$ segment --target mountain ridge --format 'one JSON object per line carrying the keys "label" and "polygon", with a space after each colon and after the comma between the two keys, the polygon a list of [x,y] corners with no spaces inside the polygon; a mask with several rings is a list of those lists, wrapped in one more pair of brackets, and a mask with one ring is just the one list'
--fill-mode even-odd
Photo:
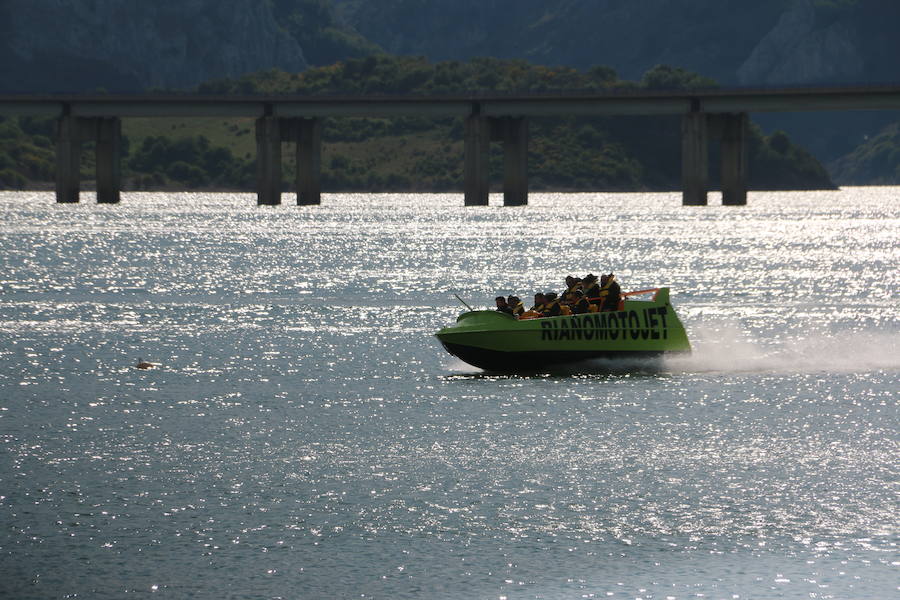
{"label": "mountain ridge", "polygon": [[274,67],[289,70],[304,70],[308,65],[301,46],[275,22],[270,5],[252,0],[159,0],[125,6],[118,0],[62,0],[51,5],[45,0],[5,0],[4,29],[0,49],[0,90],[10,92],[81,92],[99,90],[123,92],[143,91],[149,88],[186,88],[215,77],[230,77]]}
{"label": "mountain ridge", "polygon": [[900,38],[893,31],[900,18],[900,2],[889,0],[654,0],[563,0],[550,6],[544,0],[378,0],[156,0],[151,3],[126,3],[116,0],[5,0],[0,9],[0,91],[141,91],[148,88],[185,89],[208,80],[273,68],[294,71],[378,53],[427,56],[431,60],[466,60],[477,57],[518,58],[537,64],[585,69],[600,64],[612,67],[624,79],[636,79],[657,64],[676,65],[728,85],[751,86],[897,82],[900,78],[893,57],[900,55]]}

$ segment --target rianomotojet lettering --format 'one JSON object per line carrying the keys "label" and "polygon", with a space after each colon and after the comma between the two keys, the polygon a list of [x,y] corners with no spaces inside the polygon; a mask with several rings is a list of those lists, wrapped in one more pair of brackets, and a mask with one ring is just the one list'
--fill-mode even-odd
{"label": "rianomotojet lettering", "polygon": [[541,321],[541,340],[577,340],[658,339],[667,339],[666,319],[667,309],[664,305],[644,309],[602,313],[596,313],[572,317],[565,317],[545,320]]}

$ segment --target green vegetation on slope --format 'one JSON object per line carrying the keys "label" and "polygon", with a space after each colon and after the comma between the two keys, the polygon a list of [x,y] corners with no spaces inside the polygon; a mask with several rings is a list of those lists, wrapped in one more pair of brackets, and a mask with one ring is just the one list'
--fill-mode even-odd
{"label": "green vegetation on slope", "polygon": [[[611,68],[598,66],[582,72],[571,68],[536,66],[520,60],[476,59],[466,62],[449,61],[433,64],[423,58],[378,55],[345,61],[295,74],[272,70],[231,80],[214,81],[200,86],[198,92],[210,94],[291,94],[314,95],[343,94],[436,94],[690,89],[715,86],[715,82],[679,68],[660,65],[647,72],[639,82],[621,81]],[[678,189],[680,185],[680,119],[676,117],[566,117],[529,119],[529,178],[532,189],[601,190]],[[322,176],[325,190],[394,191],[461,190],[463,174],[463,121],[458,118],[399,117],[395,118],[331,118],[324,120]],[[253,119],[127,119],[122,124],[130,149],[122,167],[127,188],[136,189],[169,185],[253,189],[255,142]],[[779,132],[767,137],[751,126],[748,143],[751,187],[757,189],[801,189],[834,187],[819,163]],[[35,154],[53,162],[48,136],[26,131],[22,122],[6,121],[7,128],[18,131],[13,145],[29,145],[43,150]],[[7,167],[29,181],[44,181],[50,171],[33,167],[18,170],[19,158],[10,157]],[[502,148],[494,143],[491,158],[492,172],[499,175],[502,168]],[[285,152],[285,182],[291,181],[295,171],[291,152]],[[711,178],[717,179],[717,145],[712,143]],[[0,162],[12,151],[0,136]]]}
{"label": "green vegetation on slope", "polygon": [[[145,134],[138,137],[139,143],[133,146],[128,131],[135,121],[139,126],[144,120],[126,120],[124,124],[122,171],[125,189],[152,189],[170,186],[195,188],[206,187],[252,189],[254,183],[255,163],[249,154],[240,158],[235,157],[228,145],[211,143],[205,135],[195,132],[185,124],[170,123],[177,135],[156,135],[154,129],[146,128],[154,134]],[[47,185],[53,180],[55,172],[55,149],[52,141],[54,120],[27,118],[12,119],[0,117],[0,189],[24,189],[39,184]],[[95,167],[93,143],[85,143],[83,149],[80,171],[83,182],[94,179]],[[161,120],[154,120],[155,130],[160,131]]]}
{"label": "green vegetation on slope", "polygon": [[842,184],[851,185],[900,185],[900,121],[887,127],[877,135],[868,140],[853,152],[839,159],[832,164],[835,180]]}
{"label": "green vegetation on slope", "polygon": [[49,181],[53,179],[55,168],[55,159],[52,138],[52,121],[27,118],[15,119],[5,119],[0,116],[0,189],[24,189],[33,181]]}

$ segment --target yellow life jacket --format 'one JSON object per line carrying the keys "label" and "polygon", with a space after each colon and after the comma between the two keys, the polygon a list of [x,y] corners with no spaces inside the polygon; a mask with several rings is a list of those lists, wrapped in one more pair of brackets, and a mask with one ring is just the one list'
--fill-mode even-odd
{"label": "yellow life jacket", "polygon": [[[562,309],[560,304],[558,300],[554,300],[550,302],[545,304],[544,305],[541,311],[543,313],[547,313],[551,312],[554,306],[560,309],[560,314],[562,314]],[[557,316],[555,315],[549,315],[552,316]]]}
{"label": "yellow life jacket", "polygon": [[605,284],[600,288],[600,292],[598,297],[602,299],[606,297],[609,293],[609,289],[612,284],[615,280],[614,276],[609,277]]}
{"label": "yellow life jacket", "polygon": [[[610,288],[614,282],[618,285],[614,276],[610,276],[600,293],[603,299],[603,303],[600,308],[604,310],[606,303],[612,298],[609,298]],[[616,305],[605,309],[614,311],[622,309],[622,297],[620,292]]]}

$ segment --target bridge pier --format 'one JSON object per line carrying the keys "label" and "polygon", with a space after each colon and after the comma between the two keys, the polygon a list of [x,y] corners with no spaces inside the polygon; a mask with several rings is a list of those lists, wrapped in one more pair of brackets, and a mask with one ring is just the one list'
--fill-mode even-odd
{"label": "bridge pier", "polygon": [[257,205],[279,205],[281,201],[282,169],[281,150],[281,136],[280,119],[272,116],[265,116],[257,119],[255,125],[257,149],[256,165],[257,181]]}
{"label": "bridge pier", "polygon": [[320,119],[298,119],[297,129],[296,168],[297,205],[321,205],[321,140],[322,124]]}
{"label": "bridge pier", "polygon": [[748,123],[748,113],[722,114],[721,161],[721,171],[722,205],[747,205],[747,146],[746,142]]}
{"label": "bridge pier", "polygon": [[121,178],[121,119],[104,117],[95,119],[96,127],[96,171],[97,203],[116,203],[120,202]]}
{"label": "bridge pier", "polygon": [[61,203],[75,203],[79,201],[80,183],[80,168],[82,139],[80,129],[80,121],[77,117],[66,115],[58,119],[56,125],[56,202]]}
{"label": "bridge pier", "polygon": [[708,175],[708,125],[706,112],[689,112],[682,117],[682,205],[707,205]]}
{"label": "bridge pier", "polygon": [[56,202],[61,203],[77,203],[80,198],[80,169],[82,145],[84,141],[94,141],[96,149],[96,171],[97,199],[98,203],[116,203],[120,202],[121,178],[121,119],[117,117],[79,117],[67,114],[58,119],[56,125]]}
{"label": "bridge pier", "polygon": [[720,140],[722,205],[747,205],[747,132],[749,119],[747,113],[733,113],[711,114],[700,112],[689,112],[682,117],[682,177],[683,205],[707,205],[707,194],[709,185],[708,166],[708,150],[710,135]]}
{"label": "bridge pier", "polygon": [[527,205],[528,193],[527,164],[527,149],[528,127],[527,119],[523,117],[504,117],[490,118],[475,114],[467,117],[465,124],[464,190],[465,206],[481,206],[488,205],[490,185],[490,175],[489,162],[491,141],[499,141],[503,143],[504,157],[504,170],[503,189],[505,206]]}
{"label": "bridge pier", "polygon": [[527,162],[527,151],[528,121],[523,117],[504,117],[499,120],[504,151],[504,206],[518,206],[527,205],[528,195]]}
{"label": "bridge pier", "polygon": [[320,119],[282,118],[271,116],[257,118],[256,125],[257,153],[257,205],[281,205],[282,169],[282,142],[296,142],[296,169],[297,205],[317,205],[321,203],[321,135],[322,127]]}
{"label": "bridge pier", "polygon": [[464,158],[464,206],[488,206],[489,194],[489,157],[491,136],[489,118],[474,114],[467,117],[465,123]]}

